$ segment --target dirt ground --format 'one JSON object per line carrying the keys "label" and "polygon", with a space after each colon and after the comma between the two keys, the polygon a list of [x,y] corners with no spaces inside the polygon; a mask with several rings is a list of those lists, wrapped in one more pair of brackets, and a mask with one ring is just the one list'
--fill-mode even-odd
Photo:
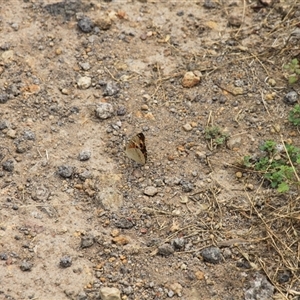
{"label": "dirt ground", "polygon": [[[299,247],[299,207],[297,190],[291,189],[288,193],[280,194],[261,181],[257,174],[238,169],[238,162],[246,155],[254,155],[262,141],[290,139],[295,146],[300,146],[299,132],[287,121],[288,114],[300,93],[299,82],[290,87],[282,66],[300,54],[300,1],[203,1],[68,0],[60,2],[52,0],[0,0],[0,246],[0,299],[136,299],[182,299],[186,300],[211,299],[300,299]],[[145,134],[148,157],[146,165],[140,165],[126,157],[123,146],[139,131]],[[218,147],[204,137],[207,126],[216,126],[228,134],[228,140]],[[288,92],[297,92],[295,101],[285,101]],[[113,288],[114,297],[105,294],[106,287]],[[284,209],[295,216],[286,215]]]}

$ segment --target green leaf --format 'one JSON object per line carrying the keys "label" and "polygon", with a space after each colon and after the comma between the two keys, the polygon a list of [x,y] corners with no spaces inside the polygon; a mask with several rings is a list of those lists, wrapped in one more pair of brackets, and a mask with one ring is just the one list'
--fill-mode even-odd
{"label": "green leaf", "polygon": [[290,76],[289,79],[289,84],[293,84],[298,81],[296,80],[298,79],[297,76]]}
{"label": "green leaf", "polygon": [[277,190],[279,191],[277,192],[283,193],[288,191],[289,189],[289,185],[285,182],[281,182],[278,186]]}
{"label": "green leaf", "polygon": [[298,60],[299,59],[295,58],[290,62],[294,65],[298,64]]}

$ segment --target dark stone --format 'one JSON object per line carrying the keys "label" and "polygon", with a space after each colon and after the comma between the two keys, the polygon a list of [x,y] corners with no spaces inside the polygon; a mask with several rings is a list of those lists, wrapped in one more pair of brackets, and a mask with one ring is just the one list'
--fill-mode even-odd
{"label": "dark stone", "polygon": [[182,186],[182,190],[185,192],[190,192],[194,189],[194,185],[190,182],[182,180],[181,182],[180,182]]}
{"label": "dark stone", "polygon": [[220,262],[222,259],[222,257],[220,249],[216,247],[210,247],[203,249],[201,252],[201,256],[202,256],[204,261],[207,262],[215,264],[221,263]]}
{"label": "dark stone", "polygon": [[169,244],[164,244],[158,247],[158,250],[157,254],[164,256],[168,256],[174,253],[174,248]]}
{"label": "dark stone", "polygon": [[132,228],[135,224],[133,223],[134,222],[125,218],[121,218],[115,221],[115,225],[117,228],[128,229]]}
{"label": "dark stone", "polygon": [[0,94],[0,103],[6,103],[9,99],[8,95],[6,94]]}
{"label": "dark stone", "polygon": [[58,167],[58,173],[60,176],[64,178],[68,178],[72,176],[73,174],[74,168],[70,166],[64,165]]}
{"label": "dark stone", "polygon": [[70,267],[72,264],[72,258],[69,256],[65,256],[60,259],[60,264],[59,262],[60,267],[65,268]]}
{"label": "dark stone", "polygon": [[290,105],[296,104],[298,100],[298,96],[297,92],[293,91],[290,92],[285,95],[283,101],[284,99],[284,102]]}
{"label": "dark stone", "polygon": [[5,161],[2,163],[2,166],[5,171],[12,172],[14,169],[14,161],[10,159]]}
{"label": "dark stone", "polygon": [[94,26],[93,22],[92,21],[89,17],[86,16],[84,17],[78,21],[78,26],[82,32],[87,33],[91,32],[93,30]]}
{"label": "dark stone", "polygon": [[33,266],[33,265],[32,263],[27,261],[23,261],[20,266],[20,269],[23,271],[31,271],[31,270]]}
{"label": "dark stone", "polygon": [[185,243],[185,242],[184,238],[177,238],[173,240],[172,243],[173,247],[176,249],[182,249],[184,247]]}

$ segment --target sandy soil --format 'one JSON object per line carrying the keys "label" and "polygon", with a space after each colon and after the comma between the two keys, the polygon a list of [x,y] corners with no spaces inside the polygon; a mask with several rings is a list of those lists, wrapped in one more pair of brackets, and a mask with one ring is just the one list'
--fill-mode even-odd
{"label": "sandy soil", "polygon": [[[267,6],[258,1],[89,1],[69,0],[58,2],[51,0],[0,0],[0,177],[0,299],[183,299],[298,299],[300,292],[297,266],[292,265],[272,247],[268,229],[275,230],[277,239],[288,237],[294,242],[300,230],[297,218],[289,229],[273,222],[268,226],[261,220],[269,207],[279,207],[297,195],[295,191],[282,195],[262,184],[257,175],[243,171],[240,177],[235,167],[243,156],[255,153],[262,142],[269,139],[280,141],[280,135],[299,146],[299,134],[286,120],[292,106],[283,99],[289,91],[299,92],[299,83],[289,87],[282,65],[299,54],[299,18],[300,4],[295,1],[277,1]],[[127,158],[123,146],[138,132],[145,133],[148,161],[142,166]],[[205,138],[205,127],[216,125],[229,135],[227,141],[218,147]],[[103,287],[115,287],[121,294],[113,298],[103,295]],[[290,243],[291,254],[298,247],[296,242]],[[193,76],[187,83],[182,78]],[[287,281],[279,281],[287,274]]]}

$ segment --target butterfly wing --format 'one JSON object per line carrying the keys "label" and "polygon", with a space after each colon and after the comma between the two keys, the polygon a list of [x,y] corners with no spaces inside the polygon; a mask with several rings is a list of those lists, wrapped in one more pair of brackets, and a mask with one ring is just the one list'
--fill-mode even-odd
{"label": "butterfly wing", "polygon": [[147,153],[145,143],[145,137],[143,133],[139,133],[130,140],[126,146],[125,151],[126,155],[133,160],[140,164],[145,164],[147,160]]}

